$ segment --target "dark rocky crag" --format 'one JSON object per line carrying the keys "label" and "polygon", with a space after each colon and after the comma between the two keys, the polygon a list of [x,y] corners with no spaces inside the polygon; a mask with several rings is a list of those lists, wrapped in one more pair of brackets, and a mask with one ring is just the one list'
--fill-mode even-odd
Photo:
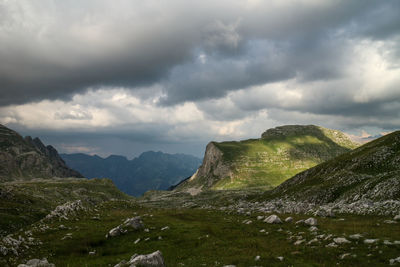
{"label": "dark rocky crag", "polygon": [[61,158],[55,148],[51,146],[46,146],[37,138],[26,137],[25,139],[16,132],[0,124],[0,181],[29,180],[33,178],[74,177],[80,178],[84,177],[80,173],[69,168]]}

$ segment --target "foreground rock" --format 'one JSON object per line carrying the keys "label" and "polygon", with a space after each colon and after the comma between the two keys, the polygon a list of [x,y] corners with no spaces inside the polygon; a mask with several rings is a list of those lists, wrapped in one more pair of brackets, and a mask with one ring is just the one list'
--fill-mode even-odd
{"label": "foreground rock", "polygon": [[282,222],[282,220],[276,215],[271,215],[265,219],[264,222],[271,224],[281,224]]}
{"label": "foreground rock", "polygon": [[304,225],[305,224],[309,226],[317,226],[318,224],[316,219],[311,217],[304,221]]}
{"label": "foreground rock", "polygon": [[136,217],[126,219],[123,224],[120,225],[110,230],[106,236],[106,238],[107,238],[118,236],[127,233],[129,229],[138,230],[145,228],[140,216],[136,216]]}
{"label": "foreground rock", "polygon": [[121,262],[114,266],[115,267],[123,267],[127,266],[132,267],[140,267],[138,266],[145,267],[164,267],[166,266],[161,252],[158,250],[150,254],[144,255],[140,255],[134,254],[128,262],[124,261]]}
{"label": "foreground rock", "polygon": [[19,264],[18,267],[55,267],[55,265],[51,263],[50,264],[46,258],[45,258],[41,260],[39,259],[33,259],[29,260],[26,264]]}

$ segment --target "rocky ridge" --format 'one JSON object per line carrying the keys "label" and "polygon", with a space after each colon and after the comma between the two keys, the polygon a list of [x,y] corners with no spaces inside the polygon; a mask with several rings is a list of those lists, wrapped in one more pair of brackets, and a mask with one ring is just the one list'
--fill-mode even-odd
{"label": "rocky ridge", "polygon": [[27,180],[34,178],[70,177],[83,177],[82,175],[66,166],[65,162],[61,158],[55,148],[51,146],[46,146],[37,138],[26,137],[25,139],[16,132],[0,124],[0,181]]}

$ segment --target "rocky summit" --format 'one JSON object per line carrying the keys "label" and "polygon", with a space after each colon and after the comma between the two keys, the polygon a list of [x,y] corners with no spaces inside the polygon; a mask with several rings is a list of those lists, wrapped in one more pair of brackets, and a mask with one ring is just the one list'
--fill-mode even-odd
{"label": "rocky summit", "polygon": [[84,177],[79,173],[69,168],[61,158],[54,147],[44,145],[38,137],[33,139],[29,136],[25,138],[25,139],[16,132],[0,124],[0,181],[23,180],[28,180],[34,178],[70,177]]}
{"label": "rocky summit", "polygon": [[257,187],[268,189],[274,188],[284,181],[298,173],[351,150],[360,145],[353,142],[342,132],[312,125],[288,125],[270,129],[263,133],[260,139],[253,139],[236,142],[212,142],[207,145],[203,163],[193,176],[179,185],[176,190],[196,194],[202,191],[212,189],[239,189]]}

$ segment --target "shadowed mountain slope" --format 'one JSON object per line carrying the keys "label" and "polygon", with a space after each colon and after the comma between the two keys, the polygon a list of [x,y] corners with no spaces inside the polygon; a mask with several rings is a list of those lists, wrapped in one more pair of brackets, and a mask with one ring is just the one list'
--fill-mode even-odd
{"label": "shadowed mountain slope", "polygon": [[29,135],[25,139],[16,132],[0,124],[0,181],[23,180],[28,180],[32,178],[72,177],[84,177],[79,173],[69,168],[61,158],[54,147],[50,146],[46,146],[41,142],[39,138],[32,139]]}

